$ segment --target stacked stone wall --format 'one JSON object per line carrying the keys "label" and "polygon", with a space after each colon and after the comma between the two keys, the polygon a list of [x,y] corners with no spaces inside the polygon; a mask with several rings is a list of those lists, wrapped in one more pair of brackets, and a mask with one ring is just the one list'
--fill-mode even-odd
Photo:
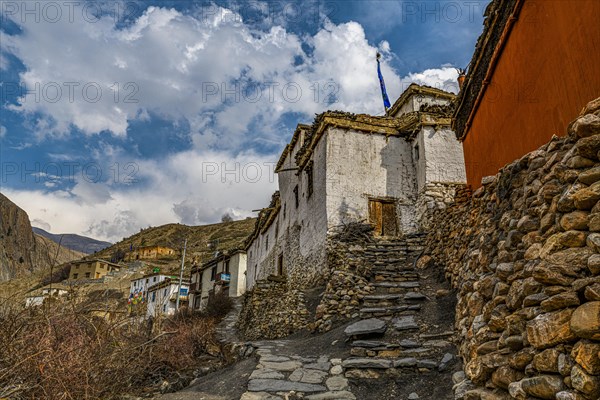
{"label": "stacked stone wall", "polygon": [[464,361],[466,378],[456,375],[455,395],[457,399],[600,399],[600,98],[586,107],[569,128],[568,135],[562,138],[554,137],[549,143],[506,166],[494,177],[484,178],[484,185],[468,199],[436,212],[431,218],[425,254],[419,264],[434,263],[445,270],[446,275],[457,292],[456,327],[461,338],[460,353]]}
{"label": "stacked stone wall", "polygon": [[284,337],[306,326],[309,321],[309,313],[306,307],[305,296],[302,291],[286,282],[267,281],[258,283],[253,289],[245,294],[237,326],[239,331],[244,338],[252,340],[259,339],[274,339]]}

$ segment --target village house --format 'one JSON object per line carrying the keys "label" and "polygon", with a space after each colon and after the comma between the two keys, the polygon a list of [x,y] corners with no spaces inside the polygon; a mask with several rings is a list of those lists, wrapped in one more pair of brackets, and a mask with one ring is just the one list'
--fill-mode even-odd
{"label": "village house", "polygon": [[148,298],[148,288],[151,286],[161,282],[168,278],[177,279],[176,277],[168,275],[161,274],[158,272],[154,272],[152,273],[146,274],[139,278],[133,279],[130,282],[130,293],[129,298],[130,302],[139,302]]}
{"label": "village house", "polygon": [[411,84],[383,117],[328,111],[317,116],[312,125],[299,124],[288,145],[284,148],[275,170],[278,175],[279,191],[274,194],[269,206],[260,212],[254,232],[246,242],[248,257],[247,288],[252,288],[257,281],[275,275],[291,277],[300,284],[308,284],[320,278],[325,267],[327,237],[336,227],[353,222],[367,221],[373,224],[376,236],[394,236],[419,232],[422,221],[428,210],[439,208],[452,201],[455,188],[465,184],[464,160],[461,145],[451,128],[452,101],[456,98],[453,94],[434,88]]}
{"label": "village house", "polygon": [[[179,278],[174,276],[170,277],[167,277],[163,280],[155,284],[148,287],[147,291],[148,295],[147,306],[147,317],[155,317],[161,315],[173,315],[177,310],[176,305],[179,287]],[[179,293],[180,307],[183,305],[187,305],[188,299],[189,281],[184,280],[181,285],[181,290]]]}
{"label": "village house", "polygon": [[177,251],[169,247],[156,245],[151,246],[143,246],[133,249],[126,254],[125,261],[132,262],[137,260],[152,259],[157,259],[167,257],[175,256]]}
{"label": "village house", "polygon": [[463,144],[468,184],[474,189],[480,187],[482,177],[494,175],[505,165],[548,142],[553,135],[562,136],[567,132],[568,124],[577,117],[583,106],[598,97],[600,86],[600,25],[597,20],[600,13],[600,3],[596,0],[582,0],[574,3],[566,1],[494,0],[487,7],[484,30],[478,41],[467,75],[458,97],[453,127]]}
{"label": "village house", "polygon": [[58,283],[53,283],[55,284],[50,284],[29,293],[25,300],[25,307],[37,306],[42,305],[46,298],[59,298],[68,296],[70,292],[71,288],[66,285]]}
{"label": "village house", "polygon": [[85,260],[75,261],[71,263],[69,277],[70,280],[81,280],[90,279],[94,280],[102,278],[109,274],[120,270],[122,266],[100,259],[95,259],[91,260]]}
{"label": "village house", "polygon": [[247,255],[245,251],[241,250],[234,250],[219,254],[213,259],[201,265],[192,267],[191,273],[190,296],[190,307],[196,311],[203,310],[212,296],[216,294],[222,293],[232,298],[241,296],[246,291],[246,277]]}

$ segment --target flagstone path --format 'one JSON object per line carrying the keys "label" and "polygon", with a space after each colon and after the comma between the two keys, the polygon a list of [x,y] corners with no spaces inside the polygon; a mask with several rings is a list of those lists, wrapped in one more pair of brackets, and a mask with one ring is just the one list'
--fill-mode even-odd
{"label": "flagstone path", "polygon": [[304,357],[293,353],[288,350],[289,344],[284,340],[252,342],[259,357],[259,362],[256,368],[249,377],[247,392],[243,394],[240,400],[290,400],[300,398],[311,400],[356,400],[355,396],[351,393],[348,380],[343,376],[342,359],[338,358],[330,358],[326,354],[318,357]]}

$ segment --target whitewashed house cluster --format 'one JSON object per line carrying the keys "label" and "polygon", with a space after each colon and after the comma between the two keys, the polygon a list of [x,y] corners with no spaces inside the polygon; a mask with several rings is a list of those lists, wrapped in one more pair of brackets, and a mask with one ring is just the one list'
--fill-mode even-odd
{"label": "whitewashed house cluster", "polygon": [[246,274],[247,256],[245,251],[241,250],[233,250],[222,253],[219,253],[215,258],[201,265],[194,266],[191,271],[189,307],[195,311],[199,311],[205,309],[208,302],[211,297],[217,294],[222,293],[232,298],[241,296],[246,291]]}
{"label": "whitewashed house cluster", "polygon": [[149,286],[147,290],[148,295],[147,300],[147,317],[155,317],[159,315],[173,315],[177,310],[176,306],[179,289],[180,291],[179,296],[180,305],[187,304],[188,300],[189,280],[183,280],[180,290],[179,284],[179,278],[174,276],[170,276],[155,284]]}
{"label": "whitewashed house cluster", "polygon": [[260,212],[254,232],[246,243],[247,259],[247,288],[251,289],[257,281],[273,275],[285,275],[301,285],[311,283],[320,277],[326,264],[326,245],[328,236],[338,225],[367,220],[373,224],[376,235],[393,236],[418,232],[427,209],[441,207],[452,198],[454,185],[466,183],[462,146],[451,129],[451,102],[456,96],[438,89],[412,84],[399,98],[384,117],[328,111],[317,116],[312,125],[298,124],[290,142],[282,152],[275,171],[278,175],[279,191],[274,194],[270,205]]}
{"label": "whitewashed house cluster", "polygon": [[154,273],[146,274],[140,278],[132,279],[130,285],[130,292],[129,299],[131,303],[134,299],[138,301],[143,298],[145,302],[148,297],[148,288],[153,285],[154,285],[163,281],[167,278],[175,278],[168,275],[161,274],[158,272],[152,272]]}

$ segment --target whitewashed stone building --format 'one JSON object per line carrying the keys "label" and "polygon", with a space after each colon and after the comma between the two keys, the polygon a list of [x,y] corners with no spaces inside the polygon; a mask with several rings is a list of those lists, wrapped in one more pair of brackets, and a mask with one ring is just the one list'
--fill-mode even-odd
{"label": "whitewashed stone building", "polygon": [[188,299],[189,281],[183,281],[180,286],[178,277],[168,277],[163,280],[155,284],[148,287],[147,291],[148,295],[147,306],[147,317],[156,317],[160,315],[174,315],[177,311],[176,305],[179,291],[179,297],[180,305],[187,305]]}
{"label": "whitewashed stone building", "polygon": [[300,285],[310,285],[322,275],[326,261],[328,235],[338,226],[352,222],[367,221],[373,224],[377,236],[395,236],[419,232],[427,209],[442,207],[453,199],[454,186],[466,183],[462,146],[450,128],[451,103],[455,96],[442,90],[412,84],[400,97],[384,117],[328,111],[317,116],[311,126],[299,124],[290,141],[282,153],[275,171],[278,175],[279,191],[274,194],[270,205],[260,213],[255,230],[246,243],[248,258],[246,286],[251,289],[257,281],[282,274]]}
{"label": "whitewashed stone building", "polygon": [[239,297],[246,292],[246,274],[247,256],[245,251],[237,249],[218,254],[218,255],[211,260],[203,264],[192,267],[190,278],[189,307],[196,311],[205,309],[211,296],[216,294],[223,293],[231,298]]}

